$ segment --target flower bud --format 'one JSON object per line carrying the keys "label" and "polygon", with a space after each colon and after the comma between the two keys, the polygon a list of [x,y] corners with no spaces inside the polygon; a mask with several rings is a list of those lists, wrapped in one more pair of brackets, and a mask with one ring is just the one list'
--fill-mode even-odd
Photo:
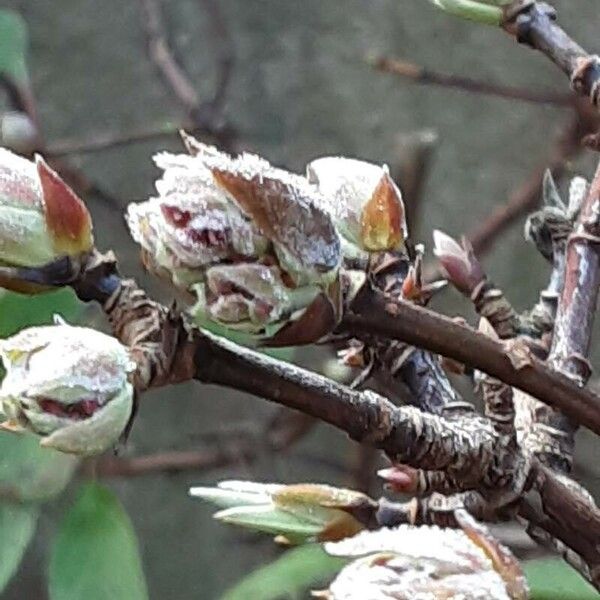
{"label": "flower bud", "polygon": [[65,256],[77,256],[91,250],[93,243],[91,218],[84,204],[39,155],[34,163],[0,147],[0,265],[14,267],[40,267]]}
{"label": "flower bud", "polygon": [[131,416],[133,403],[133,389],[127,377],[136,368],[126,349],[116,339],[91,329],[60,324],[29,328],[5,340],[0,340],[0,352],[6,375],[0,387],[0,406],[7,419],[4,428],[15,431],[28,430],[42,437],[41,445],[69,453],[85,455],[97,454],[114,445],[124,431]]}
{"label": "flower bud", "polygon": [[462,515],[458,521],[463,530],[441,529],[435,526],[402,526],[362,532],[351,538],[325,545],[326,551],[333,556],[360,557],[342,570],[326,592],[320,596],[331,600],[350,600],[368,598],[460,598],[464,600],[525,600],[528,596],[526,581],[517,561],[507,548],[502,547],[481,525],[473,524],[473,519],[460,510]]}
{"label": "flower bud", "polygon": [[296,286],[315,283],[330,284],[337,276],[341,259],[339,236],[330,215],[322,206],[323,200],[316,188],[303,177],[275,167],[260,157],[245,153],[235,159],[210,147],[196,142],[197,157],[211,172],[217,185],[228,194],[231,199],[271,242],[275,260]]}
{"label": "flower bud", "polygon": [[267,327],[289,319],[296,310],[306,308],[317,296],[320,290],[315,286],[305,286],[298,288],[292,288],[285,285],[278,267],[255,263],[239,263],[232,265],[220,265],[209,268],[206,274],[206,281],[204,285],[195,285],[194,289],[200,300],[192,311],[198,321],[202,310],[212,320],[236,329],[253,333],[263,331]]}
{"label": "flower bud", "polygon": [[155,156],[155,162],[164,172],[162,178],[155,183],[159,195],[143,203],[128,205],[127,221],[134,240],[141,245],[146,266],[153,272],[165,272],[176,285],[186,288],[191,284],[204,280],[207,267],[236,258],[245,260],[258,258],[266,253],[268,242],[255,226],[214,182],[213,176],[200,160],[191,156],[162,153]]}
{"label": "flower bud", "polygon": [[485,278],[485,274],[479,262],[475,256],[472,246],[465,237],[462,241],[462,245],[458,244],[454,239],[439,230],[435,230],[433,234],[434,242],[434,254],[439,259],[442,269],[449,280],[463,295],[470,296],[475,289]]}
{"label": "flower bud", "polygon": [[353,535],[364,528],[373,515],[377,505],[365,495],[354,491],[316,484],[283,485],[233,481],[220,482],[217,488],[194,487],[189,490],[191,495],[211,502],[224,509],[213,515],[217,520],[277,535],[276,541],[287,543],[300,543],[316,541],[339,540]]}
{"label": "flower bud", "polygon": [[369,252],[401,249],[408,235],[401,192],[389,175],[387,168],[359,160],[340,157],[324,157],[315,160],[307,165],[307,177],[310,182],[317,186],[338,229],[346,241],[362,250]]}
{"label": "flower bud", "polygon": [[[321,198],[317,190],[302,177],[273,167],[260,157],[248,154],[233,158],[184,134],[184,141],[192,156],[161,154],[155,160],[165,173],[157,183],[158,196],[144,203],[129,205],[128,221],[133,237],[142,247],[144,261],[151,270],[167,274],[175,284],[194,292],[198,300],[191,312],[198,324],[205,325],[206,318],[231,328],[258,334],[282,334],[265,340],[268,345],[291,345],[315,341],[333,329],[339,320],[341,291],[339,272],[341,257],[339,236],[328,213],[320,208]],[[305,316],[310,319],[311,327],[306,327]]]}

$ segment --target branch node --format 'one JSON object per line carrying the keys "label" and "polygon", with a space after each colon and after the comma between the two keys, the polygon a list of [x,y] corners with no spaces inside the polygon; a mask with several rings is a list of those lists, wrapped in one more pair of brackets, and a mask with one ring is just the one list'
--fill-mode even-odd
{"label": "branch node", "polygon": [[597,55],[580,56],[576,59],[574,68],[571,75],[571,84],[572,88],[576,93],[585,95],[589,91],[590,99],[594,106],[600,106],[600,81],[598,78],[600,74],[600,57]]}

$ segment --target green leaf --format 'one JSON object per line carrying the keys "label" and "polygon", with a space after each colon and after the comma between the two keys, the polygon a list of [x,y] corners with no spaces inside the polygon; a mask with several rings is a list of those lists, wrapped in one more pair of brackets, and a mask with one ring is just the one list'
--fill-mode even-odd
{"label": "green leaf", "polygon": [[430,0],[434,5],[448,13],[461,18],[485,24],[498,26],[502,23],[503,14],[499,6],[509,3],[512,0],[499,0],[491,2],[487,0]]}
{"label": "green leaf", "polygon": [[317,544],[312,544],[286,551],[282,556],[273,562],[258,569],[243,579],[223,595],[222,600],[245,600],[249,599],[272,600],[284,598],[306,598],[306,591],[322,585],[332,579],[341,569],[347,561],[338,557],[331,557]]}
{"label": "green leaf", "polygon": [[31,505],[1,504],[0,509],[0,594],[16,571],[29,544],[35,531],[39,511],[37,506]]}
{"label": "green leaf", "polygon": [[39,438],[31,434],[16,434],[0,431],[0,497],[22,502],[48,500],[61,492],[70,480],[79,461],[77,457],[40,447]]}
{"label": "green leaf", "polygon": [[99,484],[91,483],[83,486],[75,504],[64,519],[52,552],[49,577],[49,595],[51,600],[146,600],[148,595],[136,538],[129,518],[113,493]]}
{"label": "green leaf", "polygon": [[67,288],[31,296],[28,296],[0,290],[0,337],[6,337],[12,335],[27,326],[46,324],[52,323],[53,314],[59,314],[69,321],[75,318],[80,311],[81,305],[72,290]]}
{"label": "green leaf", "polygon": [[599,596],[597,591],[589,584],[573,569],[561,559],[539,559],[525,562],[523,566],[531,591],[531,600],[597,600]]}
{"label": "green leaf", "polygon": [[25,22],[19,14],[13,11],[6,9],[0,9],[0,73],[6,74],[20,82],[27,81],[28,77],[26,64],[27,40],[27,28]]}

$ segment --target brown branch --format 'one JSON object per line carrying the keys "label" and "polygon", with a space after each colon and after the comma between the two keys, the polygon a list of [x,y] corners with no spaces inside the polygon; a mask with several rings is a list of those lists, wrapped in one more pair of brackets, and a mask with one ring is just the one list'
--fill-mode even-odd
{"label": "brown branch", "polygon": [[72,139],[58,140],[49,144],[45,151],[45,155],[51,157],[61,157],[67,155],[93,153],[138,143],[174,137],[178,137],[181,129],[189,130],[191,134],[195,135],[203,132],[194,131],[184,123],[180,125],[151,128],[123,133],[99,133],[82,140]]}
{"label": "brown branch", "polygon": [[177,62],[170,49],[163,23],[159,4],[157,0],[139,0],[142,12],[142,22],[147,40],[148,54],[163,79],[178,101],[190,115],[196,109],[199,103],[199,98],[193,85],[185,72]]}
{"label": "brown branch", "polygon": [[342,328],[356,335],[375,335],[385,338],[397,339],[456,360],[482,371],[512,386],[517,388],[562,411],[577,422],[600,434],[600,397],[580,387],[567,377],[551,369],[522,346],[509,346],[480,334],[469,327],[421,307],[402,302],[389,306],[382,297],[367,292],[361,296],[352,310],[344,317]]}
{"label": "brown branch", "polygon": [[[591,367],[587,359],[589,350],[600,283],[600,255],[599,251],[600,235],[600,165],[599,165],[568,242],[566,252],[564,282],[559,300],[551,349],[548,362],[552,368],[570,378],[579,386],[584,386],[591,374]],[[564,433],[564,439],[554,453],[550,449],[545,459],[556,468],[562,467],[571,470],[574,447],[574,435],[577,423],[572,423],[559,412],[541,406],[536,415],[538,423],[544,428],[550,428]]]}
{"label": "brown branch", "polygon": [[[507,229],[538,206],[541,198],[543,178],[546,170],[550,170],[555,179],[559,179],[565,172],[567,163],[578,155],[582,149],[582,139],[596,130],[600,122],[598,115],[587,103],[580,100],[575,103],[575,109],[562,129],[548,156],[544,160],[522,183],[511,192],[506,202],[496,207],[483,222],[466,234],[476,253],[480,256],[485,255]],[[426,270],[425,279],[429,281],[440,278],[439,267],[430,265]]]}
{"label": "brown branch", "polygon": [[594,106],[600,103],[600,59],[595,55],[591,55],[572,39],[561,27],[556,24],[556,11],[546,3],[529,0],[517,0],[505,8],[505,16],[503,28],[520,42],[528,45],[542,53],[561,69],[569,77],[573,90],[580,95],[588,98]]}
{"label": "brown branch", "polygon": [[[101,302],[110,319],[115,335],[130,348],[138,363],[135,384],[140,389],[194,378],[248,392],[326,422],[346,432],[352,439],[385,451],[394,461],[425,470],[443,471],[454,489],[466,490],[485,489],[493,498],[495,489],[502,496],[503,461],[498,451],[497,436],[488,420],[469,416],[450,420],[424,413],[414,407],[396,407],[384,398],[370,391],[358,392],[296,366],[281,362],[207,333],[188,328],[181,317],[149,299],[132,281],[120,279],[110,258],[97,255],[86,267],[74,287],[81,299]],[[446,500],[435,495],[420,501],[435,513],[434,523],[452,522],[452,510],[463,505],[479,518],[497,519],[496,510],[477,492],[467,492]],[[428,329],[427,323],[447,327],[447,319],[435,316],[433,322],[429,311],[409,305],[409,329],[424,318],[426,325],[411,342],[416,342]],[[571,535],[553,522],[546,524],[547,515],[542,511],[535,526],[568,545]],[[461,345],[481,337],[465,327],[459,327],[458,332],[451,328],[446,332]],[[370,311],[393,333],[399,332],[385,322],[386,313],[383,306]],[[592,573],[595,557],[590,554],[590,561],[581,565],[586,575]],[[492,354],[504,351],[504,347],[492,346]],[[577,553],[590,541],[584,541],[579,540]],[[524,373],[532,370],[526,367],[519,372]],[[483,354],[491,354],[485,346]],[[596,510],[592,502],[589,510]]]}
{"label": "brown branch", "polygon": [[570,94],[560,94],[550,91],[533,91],[526,88],[518,88],[462,76],[441,73],[429,70],[421,66],[404,60],[385,57],[378,57],[371,61],[374,68],[382,72],[396,75],[415,83],[419,84],[440,86],[446,88],[453,88],[467,92],[507,99],[517,100],[537,104],[567,107],[572,105],[574,97]]}
{"label": "brown branch", "polygon": [[535,482],[532,491],[520,501],[519,515],[528,521],[528,533],[539,543],[561,553],[566,560],[592,583],[596,588],[600,588],[600,548],[598,544],[600,537],[600,511],[589,493],[571,480],[554,472],[538,463],[534,463],[532,471]]}
{"label": "brown branch", "polygon": [[201,101],[189,76],[181,65],[177,62],[169,45],[158,0],[139,0],[142,13],[142,25],[146,34],[149,59],[154,63],[164,82],[184,109],[191,124],[190,129],[213,136],[224,149],[229,150],[233,148],[236,135],[232,128],[222,122],[220,114],[230,79],[233,62],[233,53],[224,20],[218,6],[210,0],[204,0],[216,34],[226,44],[219,54],[217,82],[213,99],[207,103]]}
{"label": "brown branch", "polygon": [[433,155],[438,143],[438,136],[433,130],[425,129],[406,134],[399,134],[396,139],[396,153],[397,158],[391,165],[391,172],[392,178],[400,183],[406,212],[406,219],[410,231],[417,231],[422,206],[425,183],[430,169]]}

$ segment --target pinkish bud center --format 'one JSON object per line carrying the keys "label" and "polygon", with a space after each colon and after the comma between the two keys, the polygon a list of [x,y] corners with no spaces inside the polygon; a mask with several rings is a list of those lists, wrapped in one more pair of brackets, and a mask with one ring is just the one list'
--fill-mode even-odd
{"label": "pinkish bud center", "polygon": [[96,400],[92,399],[84,400],[71,404],[66,404],[47,398],[38,400],[39,407],[45,412],[61,418],[66,418],[74,420],[83,420],[91,417],[102,405]]}

